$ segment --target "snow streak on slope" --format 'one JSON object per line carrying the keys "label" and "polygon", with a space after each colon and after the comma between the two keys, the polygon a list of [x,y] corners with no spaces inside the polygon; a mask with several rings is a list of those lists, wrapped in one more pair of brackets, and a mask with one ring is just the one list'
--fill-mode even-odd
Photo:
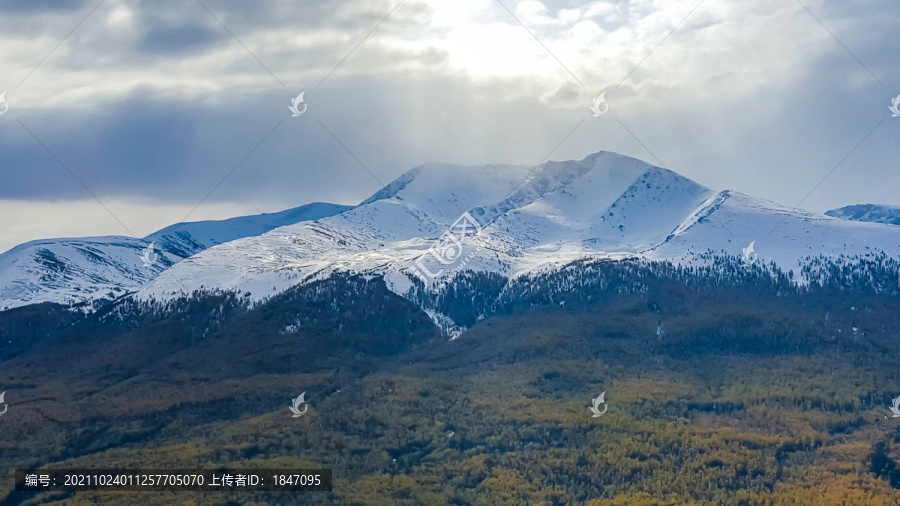
{"label": "snow streak on slope", "polygon": [[[0,310],[41,302],[53,302],[67,304],[79,303],[104,298],[114,298],[137,289],[154,278],[162,271],[194,253],[210,246],[249,235],[258,235],[281,225],[335,215],[352,207],[331,204],[316,203],[277,213],[235,218],[227,220],[176,224],[142,239],[115,236],[69,239],[51,239],[34,241],[20,245],[0,255]],[[153,265],[145,266],[141,255],[152,243],[158,258]]]}

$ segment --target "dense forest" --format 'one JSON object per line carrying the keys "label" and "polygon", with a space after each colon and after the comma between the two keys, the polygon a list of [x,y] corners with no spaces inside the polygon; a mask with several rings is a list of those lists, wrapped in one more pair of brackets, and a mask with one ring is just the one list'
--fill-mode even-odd
{"label": "dense forest", "polygon": [[[333,468],[336,485],[331,493],[19,493],[0,482],[0,504],[404,504],[685,505],[900,504],[900,418],[891,418],[891,398],[900,395],[900,298],[897,261],[875,254],[849,259],[808,258],[798,273],[710,253],[701,265],[677,266],[663,262],[585,260],[523,279],[463,271],[431,293],[418,283],[404,298],[389,291],[380,277],[351,272],[302,285],[253,305],[246,294],[205,291],[175,301],[138,303],[127,296],[90,312],[44,304],[0,313],[0,380],[10,411],[0,419],[0,449],[4,474],[18,467],[89,468]],[[450,317],[465,332],[451,340],[419,307]],[[305,416],[293,419],[287,406],[303,390],[310,407]],[[603,391],[609,411],[593,418],[588,405]]]}

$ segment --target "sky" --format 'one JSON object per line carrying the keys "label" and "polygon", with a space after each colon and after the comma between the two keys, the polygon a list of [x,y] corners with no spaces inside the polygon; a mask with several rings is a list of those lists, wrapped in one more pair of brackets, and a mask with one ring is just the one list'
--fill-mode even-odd
{"label": "sky", "polygon": [[[425,163],[536,165],[545,160],[581,159],[596,151],[613,151],[671,169],[716,190],[729,189],[817,212],[855,203],[900,204],[900,121],[887,109],[900,93],[900,5],[894,0],[758,0],[601,0],[414,0],[246,1],[236,0],[7,0],[0,4],[0,94],[0,204],[0,252],[32,239],[97,235],[145,235],[173,223],[277,211],[316,201],[355,205],[410,168]],[[595,118],[589,106],[604,91],[608,112]],[[288,106],[302,92],[306,112],[294,118]]]}

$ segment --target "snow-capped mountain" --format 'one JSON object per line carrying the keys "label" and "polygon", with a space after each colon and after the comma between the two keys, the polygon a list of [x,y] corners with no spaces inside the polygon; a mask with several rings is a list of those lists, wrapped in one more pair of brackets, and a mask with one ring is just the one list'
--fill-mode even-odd
{"label": "snow-capped mountain", "polygon": [[853,221],[879,223],[896,225],[900,225],[900,207],[874,204],[861,204],[857,205],[851,205],[836,209],[826,211],[825,214],[833,217]]}
{"label": "snow-capped mountain", "polygon": [[[782,207],[778,204],[730,191],[716,192],[674,172],[614,153],[598,152],[580,161],[548,162],[536,168],[498,165],[474,167],[427,165],[410,170],[352,210],[313,222],[304,222],[211,247],[165,271],[136,294],[141,300],[175,298],[199,288],[221,288],[249,293],[252,300],[261,300],[293,286],[342,270],[384,275],[387,285],[398,294],[408,294],[416,277],[426,280],[432,289],[438,280],[450,279],[454,269],[495,272],[508,276],[522,275],[585,258],[646,258],[688,263],[709,252],[739,255],[753,242],[759,261],[774,262],[786,270],[797,268],[805,257],[821,255],[861,255],[878,249],[893,256],[900,252],[900,229],[879,224],[851,222]],[[465,212],[464,222],[481,228],[479,235],[446,234]]]}
{"label": "snow-capped mountain", "polygon": [[[741,255],[752,242],[755,260],[775,263],[783,269],[797,271],[807,257],[863,255],[879,251],[895,257],[900,251],[900,228],[877,223],[864,223],[804,212],[731,191],[715,191],[671,171],[614,153],[598,152],[578,161],[548,162],[537,167],[500,165],[465,167],[430,163],[410,170],[354,208],[317,203],[280,213],[228,220],[174,225],[142,239],[115,237],[34,241],[0,255],[0,309],[42,301],[75,302],[116,296],[135,291],[139,300],[164,300],[192,293],[196,289],[236,290],[258,302],[298,284],[344,271],[383,275],[390,290],[408,296],[419,278],[432,290],[461,270],[485,271],[513,277],[555,268],[579,259],[632,258],[690,263],[703,262],[707,253]],[[144,266],[141,256],[152,242],[159,257],[152,266]]]}
{"label": "snow-capped mountain", "polygon": [[0,310],[41,302],[78,303],[104,298],[114,298],[137,289],[154,278],[161,272],[189,256],[208,247],[243,237],[262,234],[276,227],[335,215],[353,207],[322,203],[314,203],[281,212],[234,218],[221,221],[208,221],[176,224],[142,238],[116,236],[42,240],[32,241],[18,246],[0,255]]}

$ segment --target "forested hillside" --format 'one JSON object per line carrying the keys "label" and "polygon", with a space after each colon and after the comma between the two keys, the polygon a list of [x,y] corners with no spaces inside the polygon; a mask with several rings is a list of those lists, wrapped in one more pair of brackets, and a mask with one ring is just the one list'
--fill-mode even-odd
{"label": "forested hillside", "polygon": [[[803,273],[815,282],[799,284],[770,265],[745,263],[734,257],[711,257],[703,267],[641,262],[581,262],[525,279],[465,272],[430,299],[413,289],[407,300],[392,293],[378,276],[346,274],[299,286],[252,306],[241,293],[202,292],[174,301],[138,303],[128,298],[87,316],[49,305],[3,313],[2,381],[10,411],[0,419],[4,473],[16,467],[334,468],[335,487],[332,493],[284,494],[179,493],[40,495],[0,490],[0,504],[64,503],[72,501],[125,504],[297,504],[584,504],[588,505],[713,504],[897,504],[900,500],[900,423],[887,408],[900,392],[900,299],[893,260],[874,256],[838,264],[811,258]],[[469,329],[451,340],[417,307],[421,302]],[[305,391],[310,408],[302,418],[291,418],[290,399]],[[593,418],[588,405],[603,391],[609,411]]]}

